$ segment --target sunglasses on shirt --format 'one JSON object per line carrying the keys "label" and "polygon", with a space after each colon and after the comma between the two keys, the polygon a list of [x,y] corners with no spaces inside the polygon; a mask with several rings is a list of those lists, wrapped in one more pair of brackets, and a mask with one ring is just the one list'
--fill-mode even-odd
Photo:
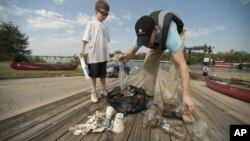
{"label": "sunglasses on shirt", "polygon": [[110,14],[108,12],[104,11],[103,11],[99,9],[98,11],[104,16],[108,16]]}

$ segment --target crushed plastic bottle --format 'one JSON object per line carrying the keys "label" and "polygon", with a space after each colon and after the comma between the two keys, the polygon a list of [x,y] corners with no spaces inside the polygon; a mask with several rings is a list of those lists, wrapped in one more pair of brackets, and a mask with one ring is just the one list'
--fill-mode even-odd
{"label": "crushed plastic bottle", "polygon": [[183,121],[178,119],[174,119],[166,118],[162,120],[162,123],[165,123],[170,125],[171,126],[182,126],[183,125]]}
{"label": "crushed plastic bottle", "polygon": [[152,104],[149,110],[148,117],[148,119],[149,121],[155,118],[156,110],[156,108],[154,104]]}
{"label": "crushed plastic bottle", "polygon": [[150,127],[155,128],[160,126],[161,122],[162,118],[161,120],[161,115],[160,110],[157,105],[154,104],[153,103],[145,113],[143,119],[143,125],[144,129],[146,127]]}
{"label": "crushed plastic bottle", "polygon": [[142,127],[145,128],[148,126],[148,118],[149,110],[146,110],[144,115],[143,118],[143,122],[142,120],[143,124],[142,122]]}
{"label": "crushed plastic bottle", "polygon": [[181,132],[176,130],[170,125],[166,123],[162,123],[164,124],[161,124],[161,128],[163,132],[175,137],[176,138],[180,140],[184,140],[186,136],[185,134],[181,133]]}
{"label": "crushed plastic bottle", "polygon": [[203,120],[201,119],[199,120],[195,123],[193,128],[192,131],[192,141],[200,141],[205,137],[207,130],[208,126],[206,122]]}
{"label": "crushed plastic bottle", "polygon": [[156,112],[156,107],[153,103],[148,111],[148,126],[151,127],[156,127],[157,125],[157,119],[155,118]]}
{"label": "crushed plastic bottle", "polygon": [[182,104],[180,105],[175,109],[175,113],[177,117],[182,117],[182,116],[185,111],[185,108]]}

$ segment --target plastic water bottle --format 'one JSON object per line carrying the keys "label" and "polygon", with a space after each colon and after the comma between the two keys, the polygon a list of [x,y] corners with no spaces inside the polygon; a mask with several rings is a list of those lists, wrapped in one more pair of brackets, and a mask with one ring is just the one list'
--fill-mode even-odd
{"label": "plastic water bottle", "polygon": [[149,121],[155,118],[156,110],[156,108],[154,104],[152,104],[149,110],[148,117],[148,119]]}
{"label": "plastic water bottle", "polygon": [[142,120],[143,124],[142,122],[142,127],[145,128],[148,126],[148,118],[149,110],[146,110],[146,111],[143,117],[143,122]]}
{"label": "plastic water bottle", "polygon": [[206,134],[207,129],[208,127],[207,123],[203,120],[198,120],[195,124],[192,130],[192,140],[195,141],[201,141],[204,137]]}

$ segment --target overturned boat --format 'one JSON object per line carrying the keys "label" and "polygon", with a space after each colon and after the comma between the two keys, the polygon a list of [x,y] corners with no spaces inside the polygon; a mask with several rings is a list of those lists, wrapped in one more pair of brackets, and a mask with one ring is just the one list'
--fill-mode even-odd
{"label": "overturned boat", "polygon": [[33,63],[29,61],[25,61],[19,62],[14,61],[10,64],[11,68],[12,68],[16,70],[74,70],[79,66],[77,65],[63,65],[47,64],[41,64]]}
{"label": "overturned boat", "polygon": [[208,87],[214,90],[219,92],[237,99],[245,101],[250,103],[250,82],[248,81],[236,79],[222,79],[211,77],[209,77],[205,79],[205,82]]}

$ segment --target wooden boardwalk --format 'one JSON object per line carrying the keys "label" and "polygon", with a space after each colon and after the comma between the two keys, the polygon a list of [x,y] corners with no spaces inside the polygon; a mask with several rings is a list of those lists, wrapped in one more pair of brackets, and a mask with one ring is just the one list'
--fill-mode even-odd
{"label": "wooden boardwalk", "polygon": [[[100,141],[104,140],[109,141],[109,140],[118,141],[160,141],[175,140],[175,138],[165,133],[158,128],[143,128],[142,125],[143,114],[141,113],[127,115],[124,119],[125,131],[119,134],[107,134],[109,132],[95,133],[90,132],[85,136],[81,135],[75,136],[70,132],[68,131],[70,127],[80,123],[85,123],[87,116],[91,115],[97,111],[105,112],[106,108],[108,105],[105,98],[102,98],[97,104],[93,104],[90,100],[90,95],[91,89],[89,83],[87,83],[85,91],[80,93],[47,105],[7,119],[0,122],[0,140],[22,141],[23,140],[52,141],[56,140],[61,141]],[[221,94],[213,91],[206,87],[204,82],[192,80],[191,83],[191,92],[196,106],[193,114],[196,120],[203,119],[208,123],[208,130],[204,140],[219,141],[229,140],[229,124],[250,124],[250,112],[249,108],[250,104]],[[163,89],[167,81],[166,79],[167,73],[163,71],[160,71],[157,81],[156,94],[160,96]],[[142,73],[129,75],[129,83],[140,88],[143,84],[143,78]],[[190,140],[192,125],[187,124],[183,124],[182,131],[186,136],[185,140]],[[119,84],[119,80],[114,78],[107,79],[108,89],[110,90]],[[181,87],[177,90],[181,91]]]}

